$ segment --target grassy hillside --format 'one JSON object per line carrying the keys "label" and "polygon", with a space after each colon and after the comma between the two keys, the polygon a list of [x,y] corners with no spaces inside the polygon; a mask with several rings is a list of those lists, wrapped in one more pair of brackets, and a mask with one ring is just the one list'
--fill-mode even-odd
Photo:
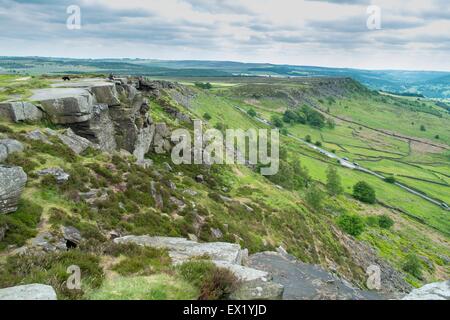
{"label": "grassy hillside", "polygon": [[[420,258],[421,277],[404,271],[408,282],[414,285],[448,278],[450,274],[448,262],[450,225],[447,211],[382,180],[359,171],[347,169],[294,139],[283,136],[284,161],[289,164],[298,159],[313,180],[301,187],[281,187],[251,168],[243,166],[228,166],[172,165],[169,155],[147,154],[154,164],[147,170],[135,164],[135,159],[122,153],[111,154],[90,150],[77,156],[56,139],[51,147],[28,139],[22,134],[32,130],[47,127],[45,123],[12,124],[2,121],[0,125],[1,135],[20,140],[26,147],[23,153],[9,157],[7,163],[24,167],[29,177],[18,213],[0,217],[0,223],[8,223],[10,229],[0,246],[0,287],[37,282],[54,284],[61,298],[93,298],[141,297],[150,299],[197,298],[199,286],[184,278],[177,268],[171,266],[166,253],[109,246],[108,232],[120,230],[121,234],[179,236],[197,235],[201,241],[224,241],[240,243],[252,253],[274,249],[280,245],[303,262],[320,264],[363,287],[366,279],[365,270],[356,262],[358,253],[348,247],[343,232],[349,232],[341,222],[343,217],[356,217],[362,228],[354,238],[372,246],[378,255],[390,262],[396,269],[402,270],[408,255],[412,254]],[[258,89],[247,95],[248,83],[214,83],[211,90],[198,89],[192,83],[186,82],[195,94],[187,109],[172,99],[170,89],[162,93],[170,104],[197,118],[203,118],[205,113],[209,113],[208,127],[221,125],[243,129],[266,126],[236,108],[255,109],[260,116],[268,119],[307,101],[330,106],[330,114],[337,114],[338,105],[348,100],[372,102],[379,98],[350,80],[344,87],[292,82],[282,80],[279,84],[265,83],[250,84]],[[429,162],[428,153],[414,150],[410,142],[337,119],[335,127],[318,129],[306,124],[284,124],[288,131],[301,139],[310,134],[313,141],[320,141],[324,147],[337,153],[378,165],[379,171],[394,174],[419,189],[425,183],[423,191],[445,199],[446,187],[426,180],[447,184],[445,154],[437,153],[438,163]],[[13,250],[31,241],[34,236],[45,231],[58,232],[61,225],[72,225],[80,230],[86,242],[75,250],[49,255],[47,259],[21,260],[11,256]],[[66,262],[74,259],[87,267],[86,290],[75,295],[64,290],[61,278]],[[360,180],[366,181],[374,188],[380,202],[372,205],[364,204],[352,198],[352,186]],[[345,193],[335,196],[328,195],[325,188],[327,166],[334,166],[342,180]],[[54,180],[36,176],[37,169],[59,166],[71,175],[68,184],[58,185]],[[150,97],[151,117],[156,121],[164,121],[174,128],[183,126],[165,112],[160,100]],[[89,204],[79,199],[78,193],[99,188],[106,195]],[[164,206],[158,209],[150,192],[151,182],[155,183],[163,198]],[[435,119],[426,114],[427,125],[444,127],[447,117]],[[395,224],[388,228],[381,227],[377,221],[381,215],[390,217]],[[153,295],[146,295],[141,286],[144,281],[154,288]],[[414,173],[408,170],[410,157],[415,157]],[[403,119],[416,116],[415,111],[404,111]],[[183,201],[185,207],[179,211],[173,198]],[[311,190],[321,197],[320,206],[315,202]],[[194,178],[201,173],[206,181],[200,184]],[[223,236],[217,239],[211,229],[219,229]],[[400,126],[399,132],[405,135],[412,132]],[[399,174],[424,178],[414,181]],[[401,208],[402,212],[383,205]],[[447,136],[442,133],[442,141],[446,142]],[[390,117],[387,109],[379,109]],[[430,138],[425,132],[420,138]],[[169,163],[173,170],[169,170],[165,163]],[[419,165],[421,158],[427,161]]]}

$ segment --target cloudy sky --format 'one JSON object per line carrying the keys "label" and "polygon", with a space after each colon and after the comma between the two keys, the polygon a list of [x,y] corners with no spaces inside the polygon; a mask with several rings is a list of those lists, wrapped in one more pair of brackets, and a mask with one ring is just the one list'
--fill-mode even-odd
{"label": "cloudy sky", "polygon": [[[30,1],[20,0],[0,0],[0,55],[77,57],[88,58],[120,57],[166,59],[227,60],[250,62],[265,62],[285,64],[331,66],[374,69],[450,70],[450,11],[449,0],[277,0],[67,0]],[[67,7],[71,5],[78,5],[81,10],[81,30],[69,30],[66,25],[68,17]],[[369,5],[377,5],[381,10],[381,30],[370,30],[367,26],[367,9]]]}

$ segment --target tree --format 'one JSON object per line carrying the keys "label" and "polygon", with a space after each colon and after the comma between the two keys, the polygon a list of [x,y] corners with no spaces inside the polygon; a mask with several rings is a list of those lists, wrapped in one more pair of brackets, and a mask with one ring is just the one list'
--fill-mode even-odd
{"label": "tree", "polygon": [[321,189],[314,183],[307,190],[305,199],[308,205],[315,210],[320,210],[322,206],[322,203],[324,199],[324,195]]}
{"label": "tree", "polygon": [[356,237],[361,234],[364,230],[365,226],[364,221],[360,216],[347,214],[343,214],[338,217],[337,223],[341,229],[345,231],[347,233],[355,237]]}
{"label": "tree", "polygon": [[421,131],[426,131],[426,127],[423,125],[421,125],[420,128]]}
{"label": "tree", "polygon": [[363,202],[367,203],[372,204],[376,202],[376,196],[375,191],[370,185],[363,181],[359,181],[361,182],[356,183],[353,188],[353,196],[357,199]]}
{"label": "tree", "polygon": [[316,146],[321,147],[322,145],[321,141],[316,141],[315,144]]}
{"label": "tree", "polygon": [[282,119],[278,116],[277,115],[273,115],[271,118],[271,121],[274,126],[279,128],[283,127],[283,123]]}
{"label": "tree", "polygon": [[441,137],[439,135],[435,135],[435,139],[439,139]]}
{"label": "tree", "polygon": [[249,116],[254,117],[257,115],[256,111],[252,108],[248,110],[247,113]]}
{"label": "tree", "polygon": [[311,180],[308,170],[306,167],[302,167],[300,161],[297,159],[295,159],[292,164],[292,166],[294,173],[294,188],[297,189],[301,189],[308,186]]}
{"label": "tree", "polygon": [[343,188],[341,183],[341,179],[337,172],[337,170],[334,166],[330,165],[328,168],[327,173],[327,179],[326,188],[330,195],[335,196],[340,194],[343,192]]}
{"label": "tree", "polygon": [[396,180],[394,176],[389,176],[387,177],[386,177],[384,181],[388,183],[392,183],[392,184],[396,182]]}
{"label": "tree", "polygon": [[328,128],[333,129],[335,128],[335,122],[332,118],[328,118],[326,121],[326,123],[328,127]]}
{"label": "tree", "polygon": [[312,139],[310,135],[306,135],[305,140],[306,142],[311,143],[312,141]]}
{"label": "tree", "polygon": [[394,221],[388,216],[386,215],[382,215],[378,217],[378,223],[379,227],[380,227],[384,229],[389,229],[394,225]]}
{"label": "tree", "polygon": [[420,279],[422,278],[422,266],[419,259],[416,255],[411,253],[407,255],[403,264],[402,269],[406,272],[407,272],[417,278]]}
{"label": "tree", "polygon": [[284,114],[283,115],[283,121],[287,123],[293,123],[297,122],[298,118],[296,113],[294,111],[290,110],[286,110]]}
{"label": "tree", "polygon": [[208,121],[209,120],[212,118],[210,114],[206,112],[205,114],[204,112],[203,118]]}

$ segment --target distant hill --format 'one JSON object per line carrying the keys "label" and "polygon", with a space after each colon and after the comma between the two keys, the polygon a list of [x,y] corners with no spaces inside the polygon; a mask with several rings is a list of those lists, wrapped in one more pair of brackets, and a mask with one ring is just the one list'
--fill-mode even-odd
{"label": "distant hill", "polygon": [[424,71],[371,70],[340,68],[332,68],[309,66],[277,65],[265,63],[246,63],[227,61],[216,61],[186,60],[174,61],[147,59],[79,59],[35,57],[0,57],[0,73],[39,74],[47,73],[51,74],[74,73],[107,73],[171,77],[231,77],[241,76],[290,77],[321,76],[329,76],[350,77],[362,83],[372,89],[401,94],[421,95],[432,98],[450,98],[450,72]]}

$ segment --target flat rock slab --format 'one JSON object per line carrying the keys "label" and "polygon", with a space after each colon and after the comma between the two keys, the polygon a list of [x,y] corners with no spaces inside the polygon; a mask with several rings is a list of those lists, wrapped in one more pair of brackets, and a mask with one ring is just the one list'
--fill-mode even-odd
{"label": "flat rock slab", "polygon": [[267,282],[271,277],[268,272],[259,270],[252,268],[236,264],[234,264],[222,261],[217,261],[213,260],[213,262],[216,266],[227,269],[233,273],[238,279],[245,282],[252,281],[256,281]]}
{"label": "flat rock slab", "polygon": [[183,262],[193,257],[206,256],[210,257],[213,261],[219,261],[232,264],[241,264],[242,260],[242,251],[240,245],[236,244],[222,242],[204,243],[200,243],[183,238],[167,237],[135,236],[130,235],[114,239],[114,243],[134,243],[141,245],[159,248],[167,249],[171,258],[175,264]]}
{"label": "flat rock slab", "polygon": [[409,294],[404,297],[403,300],[450,300],[450,280],[447,281],[432,283],[426,285],[420,288],[412,290]]}
{"label": "flat rock slab", "polygon": [[17,207],[20,196],[27,181],[27,176],[21,167],[10,166],[6,166],[0,165],[0,214],[13,212],[17,210]]}
{"label": "flat rock slab", "polygon": [[0,300],[57,300],[57,296],[55,290],[51,286],[39,284],[31,284],[29,285],[24,285],[12,287],[8,288],[0,289]]}
{"label": "flat rock slab", "polygon": [[333,275],[316,265],[306,264],[294,259],[293,257],[274,252],[264,252],[251,255],[249,258],[248,266],[269,272],[272,276],[272,281],[280,284],[284,286],[283,300],[351,300],[374,299],[379,298],[375,292],[370,297],[360,290],[353,287],[347,282]]}

